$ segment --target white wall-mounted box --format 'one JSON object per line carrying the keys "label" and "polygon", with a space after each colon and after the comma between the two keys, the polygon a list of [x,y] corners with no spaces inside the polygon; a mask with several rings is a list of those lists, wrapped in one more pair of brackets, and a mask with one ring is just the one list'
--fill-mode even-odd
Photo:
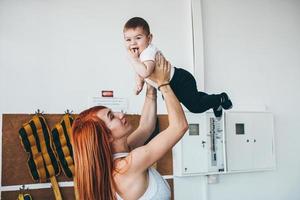
{"label": "white wall-mounted box", "polygon": [[227,147],[226,152],[227,158],[228,172],[241,172],[250,171],[267,170],[271,170],[275,168],[275,159],[274,136],[274,124],[273,115],[268,112],[227,112],[225,120],[226,144]]}
{"label": "white wall-mounted box", "polygon": [[182,139],[177,143],[173,149],[173,168],[175,176],[188,176],[209,174],[222,173],[227,170],[225,168],[226,166],[224,136],[224,121],[223,117],[219,122],[214,116],[213,113],[209,112],[200,114],[196,114],[188,112],[186,112],[186,117],[189,125],[189,129]]}
{"label": "white wall-mounted box", "polygon": [[274,126],[273,117],[272,113],[266,112],[254,112],[230,111],[223,114],[223,118],[218,122],[212,112],[208,112],[200,114],[196,114],[188,112],[185,113],[189,125],[189,129],[182,139],[177,143],[173,149],[173,167],[175,176],[192,176],[197,175],[220,174],[226,173],[271,170],[275,168]]}

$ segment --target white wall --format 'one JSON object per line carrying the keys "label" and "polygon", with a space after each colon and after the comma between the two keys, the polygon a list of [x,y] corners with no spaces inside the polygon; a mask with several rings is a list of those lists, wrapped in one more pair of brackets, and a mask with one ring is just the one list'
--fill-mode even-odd
{"label": "white wall", "polygon": [[136,16],[144,17],[149,23],[154,37],[153,42],[160,48],[166,57],[175,65],[180,66],[189,70],[193,69],[193,54],[190,1],[174,0],[161,1],[131,0],[121,1],[113,0],[109,1],[79,0],[75,1],[67,0],[58,1],[46,0],[41,1],[33,0],[1,0],[0,5],[0,87],[1,94],[0,103],[0,112],[28,112],[32,113],[38,108],[48,113],[61,113],[68,109],[78,112],[90,106],[91,98],[99,95],[102,89],[113,89],[116,97],[128,98],[129,102],[128,113],[140,113],[143,95],[137,96],[133,95],[133,86],[134,80],[133,71],[126,57],[122,32],[124,23],[130,18]]}
{"label": "white wall", "polygon": [[299,107],[300,94],[300,0],[294,0],[213,0],[202,0],[202,8],[204,51],[205,87],[207,92],[227,91],[233,99],[234,109],[240,110],[245,109],[267,108],[267,110],[273,113],[275,118],[275,129],[276,161],[277,169],[273,171],[220,175],[218,184],[208,184],[205,176],[182,178],[175,178],[177,183],[175,192],[179,200],[183,199],[220,200],[263,200],[267,199],[278,200],[300,200],[300,161],[299,157],[300,147],[299,143],[300,139]]}
{"label": "white wall", "polygon": [[269,172],[249,173],[225,175],[221,176],[218,184],[212,184],[208,186],[208,200],[263,200],[267,199],[278,200],[300,200],[300,161],[299,157],[300,147],[299,143],[300,139],[300,127],[299,118],[300,108],[299,104],[300,96],[300,0],[294,0],[214,0],[203,0],[202,8],[203,12],[205,65],[205,85],[208,92],[228,90],[236,107],[245,107],[245,105],[266,105],[268,110],[274,113],[275,119],[275,133],[277,170]]}

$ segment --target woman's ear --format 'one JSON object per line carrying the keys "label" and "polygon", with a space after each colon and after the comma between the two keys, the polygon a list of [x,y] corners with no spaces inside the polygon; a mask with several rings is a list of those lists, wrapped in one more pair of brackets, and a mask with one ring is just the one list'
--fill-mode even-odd
{"label": "woman's ear", "polygon": [[108,134],[108,139],[109,143],[113,142],[114,140],[111,134]]}

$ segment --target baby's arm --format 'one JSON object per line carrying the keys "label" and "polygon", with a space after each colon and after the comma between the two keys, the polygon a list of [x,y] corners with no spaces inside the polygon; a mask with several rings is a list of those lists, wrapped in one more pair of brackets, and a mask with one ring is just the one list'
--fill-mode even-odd
{"label": "baby's arm", "polygon": [[151,60],[149,60],[142,62],[139,59],[137,50],[129,49],[130,60],[134,68],[135,72],[143,78],[146,78],[151,75],[151,74],[154,70],[155,66],[155,62]]}
{"label": "baby's arm", "polygon": [[144,80],[141,76],[136,73],[136,83],[135,94],[137,95],[142,91],[144,84]]}

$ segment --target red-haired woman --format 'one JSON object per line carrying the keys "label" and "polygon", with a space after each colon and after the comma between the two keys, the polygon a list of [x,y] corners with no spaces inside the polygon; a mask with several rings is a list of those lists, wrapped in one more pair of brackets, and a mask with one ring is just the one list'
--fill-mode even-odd
{"label": "red-haired woman", "polygon": [[150,78],[157,82],[166,104],[168,114],[169,124],[167,128],[156,136],[149,143],[143,145],[152,132],[155,126],[156,116],[156,89],[148,85],[144,104],[138,128],[132,132],[132,127],[123,114],[114,112],[108,108],[99,106],[91,108],[80,113],[73,124],[72,141],[74,153],[76,184],[78,191],[80,200],[119,200],[154,199],[165,200],[170,199],[170,189],[167,183],[155,169],[150,167],[161,158],[179,141],[186,131],[188,127],[184,113],[179,102],[168,84],[170,71],[170,65],[162,55],[158,54],[156,58],[156,67],[155,71]]}

